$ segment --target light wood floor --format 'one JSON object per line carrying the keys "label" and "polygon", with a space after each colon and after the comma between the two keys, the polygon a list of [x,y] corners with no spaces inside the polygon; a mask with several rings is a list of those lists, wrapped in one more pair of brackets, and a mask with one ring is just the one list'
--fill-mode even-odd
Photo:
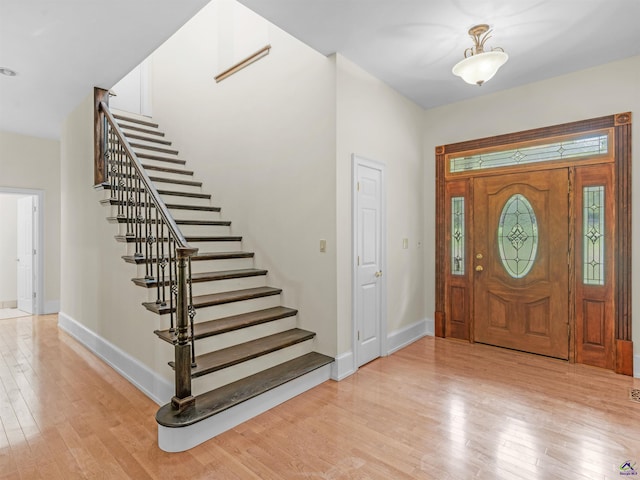
{"label": "light wood floor", "polygon": [[328,382],[188,452],[167,455],[156,447],[155,404],[57,327],[56,315],[0,320],[0,421],[0,479],[8,479],[242,479],[541,479],[601,479],[640,478],[620,476],[619,465],[627,461],[640,463],[640,404],[629,400],[630,388],[640,388],[640,380],[585,366],[483,346],[427,337],[388,357],[374,361],[341,382]]}

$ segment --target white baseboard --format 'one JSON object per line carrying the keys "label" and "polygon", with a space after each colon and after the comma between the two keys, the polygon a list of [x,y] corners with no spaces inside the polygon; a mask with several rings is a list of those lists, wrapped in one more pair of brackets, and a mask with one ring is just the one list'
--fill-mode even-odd
{"label": "white baseboard", "polygon": [[387,337],[387,354],[389,355],[427,335],[427,328],[428,324],[426,318],[413,324],[390,333]]}
{"label": "white baseboard", "polygon": [[429,318],[425,319],[426,324],[425,335],[426,336],[435,336],[435,320],[432,318]]}
{"label": "white baseboard", "polygon": [[330,365],[326,365],[287,383],[200,422],[186,427],[172,428],[158,425],[158,445],[164,452],[178,452],[190,449],[298,395],[330,379],[331,369]]}
{"label": "white baseboard", "polygon": [[5,301],[0,301],[0,308],[4,309],[5,308],[17,308],[17,300],[7,300]]}
{"label": "white baseboard", "polygon": [[55,300],[51,301],[45,301],[44,306],[44,310],[42,314],[49,314],[58,313],[60,309],[60,301],[58,300]]}
{"label": "white baseboard", "polygon": [[331,372],[331,379],[339,381],[347,377],[355,372],[354,363],[354,359],[353,352],[350,351],[345,353],[338,355],[332,365]]}
{"label": "white baseboard", "polygon": [[634,355],[633,360],[633,367],[634,365],[633,372],[633,376],[636,378],[640,378],[640,355]]}
{"label": "white baseboard", "polygon": [[90,330],[68,315],[63,312],[59,312],[57,325],[109,365],[121,375],[159,405],[165,404],[174,394],[173,386],[162,377],[134,358],[119,348]]}

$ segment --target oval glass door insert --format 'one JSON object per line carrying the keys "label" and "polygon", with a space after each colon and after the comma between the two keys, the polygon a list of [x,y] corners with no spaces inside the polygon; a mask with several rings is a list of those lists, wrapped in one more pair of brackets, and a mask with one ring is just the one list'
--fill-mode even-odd
{"label": "oval glass door insert", "polygon": [[502,210],[498,227],[498,242],[500,258],[504,267],[510,276],[514,278],[522,278],[528,274],[534,264],[538,246],[538,231],[536,215],[529,201],[521,194],[515,194],[507,200]]}

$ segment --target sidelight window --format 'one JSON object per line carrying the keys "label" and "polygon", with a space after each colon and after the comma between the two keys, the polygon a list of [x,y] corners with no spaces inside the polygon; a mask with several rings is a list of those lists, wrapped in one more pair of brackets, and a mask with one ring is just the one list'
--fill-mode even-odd
{"label": "sidelight window", "polygon": [[604,285],[604,274],[605,212],[604,186],[589,186],[583,188],[583,283],[589,285]]}
{"label": "sidelight window", "polygon": [[464,197],[451,197],[451,273],[454,275],[465,275],[465,226],[464,203]]}

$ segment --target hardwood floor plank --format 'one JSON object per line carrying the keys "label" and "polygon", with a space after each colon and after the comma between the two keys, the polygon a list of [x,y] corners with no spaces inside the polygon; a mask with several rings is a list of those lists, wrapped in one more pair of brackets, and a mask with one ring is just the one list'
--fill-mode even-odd
{"label": "hardwood floor plank", "polygon": [[389,356],[373,361],[342,381],[325,383],[187,452],[168,454],[157,449],[155,414],[158,406],[58,327],[55,315],[0,320],[4,334],[0,338],[0,479],[172,479],[176,478],[241,480],[264,479],[395,479],[444,480],[477,479],[560,480],[621,478],[617,469],[624,461],[640,462],[640,404],[629,400],[628,388],[640,388],[640,380],[604,370],[506,350],[427,337]]}

